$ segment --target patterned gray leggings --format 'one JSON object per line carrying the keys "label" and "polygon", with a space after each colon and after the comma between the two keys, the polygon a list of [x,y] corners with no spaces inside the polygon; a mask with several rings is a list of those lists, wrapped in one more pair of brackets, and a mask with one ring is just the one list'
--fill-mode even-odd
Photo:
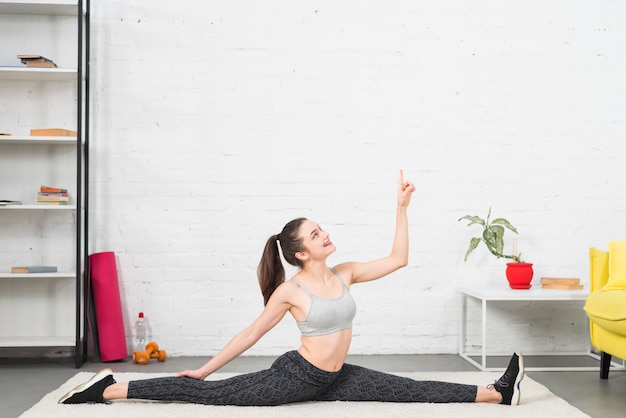
{"label": "patterned gray leggings", "polygon": [[129,382],[128,398],[184,402],[214,405],[264,406],[309,401],[360,401],[445,403],[456,402],[475,402],[478,386],[434,381],[418,381],[408,378],[380,372],[346,363],[339,372],[328,372],[317,368],[309,363],[294,350],[279,357],[269,369],[216,381],[201,381],[189,378],[168,377],[134,381]]}

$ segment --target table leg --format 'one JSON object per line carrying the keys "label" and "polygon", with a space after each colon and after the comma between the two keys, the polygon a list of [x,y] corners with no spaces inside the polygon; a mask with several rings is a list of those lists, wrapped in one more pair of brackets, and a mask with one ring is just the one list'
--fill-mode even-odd
{"label": "table leg", "polygon": [[482,370],[485,370],[487,367],[487,360],[486,356],[487,344],[487,301],[483,297],[482,302],[482,356],[481,360]]}
{"label": "table leg", "polygon": [[462,292],[460,293],[459,316],[459,324],[458,328],[459,336],[458,346],[460,355],[463,356],[465,352],[466,328],[466,306],[467,296]]}

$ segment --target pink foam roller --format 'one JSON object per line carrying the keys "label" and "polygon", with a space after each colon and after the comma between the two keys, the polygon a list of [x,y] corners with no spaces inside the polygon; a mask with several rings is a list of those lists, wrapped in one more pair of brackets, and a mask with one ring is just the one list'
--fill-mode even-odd
{"label": "pink foam roller", "polygon": [[101,361],[104,362],[124,359],[128,357],[118,279],[115,256],[114,252],[102,252],[89,255],[90,279],[94,297],[94,303],[98,334]]}

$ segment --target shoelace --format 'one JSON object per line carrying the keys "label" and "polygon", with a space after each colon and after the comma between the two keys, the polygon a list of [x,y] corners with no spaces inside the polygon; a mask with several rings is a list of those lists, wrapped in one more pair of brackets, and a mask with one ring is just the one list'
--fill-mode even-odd
{"label": "shoelace", "polygon": [[508,373],[506,373],[502,376],[492,384],[487,385],[487,388],[492,388],[492,387],[498,390],[498,388],[505,388],[509,386],[509,384],[506,380],[508,379]]}

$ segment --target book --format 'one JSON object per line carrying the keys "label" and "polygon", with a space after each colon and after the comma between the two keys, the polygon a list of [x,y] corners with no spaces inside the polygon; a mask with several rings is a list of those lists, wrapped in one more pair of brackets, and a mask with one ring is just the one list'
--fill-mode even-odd
{"label": "book", "polygon": [[42,196],[37,196],[37,202],[55,202],[59,201],[60,202],[65,202],[69,201],[69,197],[67,195],[65,196],[56,196],[49,194],[48,195]]}
{"label": "book", "polygon": [[40,205],[66,205],[70,202],[66,201],[37,201],[37,204]]}
{"label": "book", "polygon": [[541,284],[544,285],[549,285],[553,284],[562,285],[576,285],[580,284],[580,279],[578,278],[567,278],[545,277],[541,277]]}
{"label": "book", "polygon": [[21,201],[5,200],[0,200],[0,206],[18,205],[21,205],[22,203]]}
{"label": "book", "polygon": [[41,128],[37,129],[30,129],[30,136],[65,136],[76,137],[78,132],[70,130],[61,128]]}
{"label": "book", "polygon": [[24,64],[28,67],[49,68],[57,68],[56,64],[51,60],[40,55],[17,55],[17,58],[21,60],[22,64]]}
{"label": "book", "polygon": [[63,196],[68,196],[70,195],[66,192],[53,193],[45,192],[40,192],[39,191],[38,196],[58,196],[65,197]]}
{"label": "book", "polygon": [[68,193],[67,189],[60,188],[56,187],[46,186],[42,185],[41,187],[40,185],[40,193]]}
{"label": "book", "polygon": [[42,62],[36,61],[27,61],[29,62],[25,62],[25,65],[30,68],[57,68],[57,66],[54,62],[48,61],[40,61]]}
{"label": "book", "polygon": [[545,289],[568,290],[579,290],[584,288],[584,284],[542,284],[542,288]]}
{"label": "book", "polygon": [[12,267],[12,273],[50,273],[57,272],[57,266],[23,266],[21,267]]}
{"label": "book", "polygon": [[40,56],[42,55],[24,54],[20,54],[22,55],[17,55],[17,58],[21,60],[28,60],[41,59],[45,59],[45,57]]}

